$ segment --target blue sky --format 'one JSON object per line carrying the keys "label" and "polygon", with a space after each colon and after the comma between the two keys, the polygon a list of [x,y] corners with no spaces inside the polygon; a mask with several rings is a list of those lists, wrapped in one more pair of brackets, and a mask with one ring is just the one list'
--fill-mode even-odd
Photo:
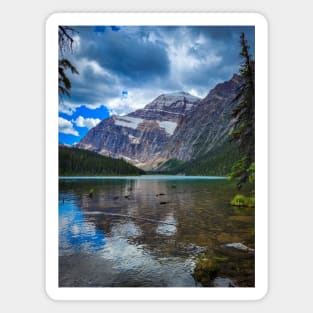
{"label": "blue sky", "polygon": [[77,32],[74,36],[75,41],[73,52],[65,55],[79,71],[79,75],[68,74],[72,84],[71,97],[65,98],[59,104],[59,141],[66,144],[73,144],[79,141],[87,132],[91,128],[95,126],[102,120],[113,114],[124,115],[130,112],[143,107],[162,93],[178,91],[185,91],[202,98],[218,83],[230,79],[234,73],[238,72],[241,62],[239,37],[241,32],[244,32],[250,46],[250,53],[254,56],[254,27],[240,26],[213,26],[201,27],[181,26],[177,27],[169,26],[133,26],[129,27],[119,26],[106,27],[99,26],[91,26],[73,27]]}

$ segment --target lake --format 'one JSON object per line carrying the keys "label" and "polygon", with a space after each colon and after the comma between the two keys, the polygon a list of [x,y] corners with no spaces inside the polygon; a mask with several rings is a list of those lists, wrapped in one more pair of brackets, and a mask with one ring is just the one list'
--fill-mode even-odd
{"label": "lake", "polygon": [[156,176],[141,176],[137,177],[121,177],[59,178],[59,287],[202,287],[202,284],[194,279],[193,271],[200,258],[212,257],[219,265],[219,272],[209,282],[210,287],[243,287],[254,286],[254,253],[224,246],[231,243],[240,243],[254,249],[254,209],[233,207],[229,203],[237,191],[234,183],[220,177]]}

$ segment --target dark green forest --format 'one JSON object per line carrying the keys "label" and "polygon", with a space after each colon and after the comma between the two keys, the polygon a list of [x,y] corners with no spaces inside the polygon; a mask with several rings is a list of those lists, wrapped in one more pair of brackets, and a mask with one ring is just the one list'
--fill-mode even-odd
{"label": "dark green forest", "polygon": [[165,162],[159,167],[158,167],[157,171],[161,173],[163,172],[168,173],[176,172],[178,168],[184,164],[185,162],[181,160],[175,159],[170,159]]}
{"label": "dark green forest", "polygon": [[233,143],[226,141],[221,145],[203,155],[199,157],[186,162],[179,160],[173,159],[169,160],[157,169],[156,173],[169,174],[180,174],[200,176],[227,176],[231,170],[234,163],[240,159],[240,155],[238,147]]}
{"label": "dark green forest", "polygon": [[59,146],[59,176],[92,176],[135,175],[141,175],[145,173],[145,172],[128,163],[121,159],[115,159],[108,157],[102,156],[94,152],[89,151],[76,148],[71,148],[63,146]]}
{"label": "dark green forest", "polygon": [[228,176],[228,174],[232,168],[233,164],[240,159],[239,149],[233,144],[226,141],[222,145],[217,147],[203,155],[197,158],[187,162],[180,167],[175,170],[179,173],[184,173],[187,175],[193,175],[216,176]]}

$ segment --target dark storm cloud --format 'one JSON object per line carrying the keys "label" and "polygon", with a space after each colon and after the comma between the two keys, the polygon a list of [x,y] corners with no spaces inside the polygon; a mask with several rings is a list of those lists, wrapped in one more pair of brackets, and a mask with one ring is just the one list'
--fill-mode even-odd
{"label": "dark storm cloud", "polygon": [[79,75],[69,73],[68,75],[72,83],[71,96],[69,100],[73,103],[77,105],[94,105],[96,106],[100,103],[104,104],[103,100],[116,96],[116,92],[114,86],[118,85],[118,80],[115,75],[111,75],[102,69],[99,65],[95,60],[90,60],[86,58],[74,58],[71,62],[75,65],[79,72]]}
{"label": "dark storm cloud", "polygon": [[167,53],[164,46],[161,42],[151,42],[146,39],[147,34],[143,32],[134,33],[128,32],[126,28],[121,27],[118,31],[106,31],[101,34],[89,29],[89,34],[85,35],[87,31],[81,32],[82,40],[85,41],[81,48],[79,55],[86,56],[90,59],[95,60],[103,67],[113,72],[130,80],[141,80],[146,81],[164,77],[168,74],[169,68],[169,61]]}
{"label": "dark storm cloud", "polygon": [[72,98],[67,101],[73,106],[88,105],[95,108],[101,104],[107,105],[118,113],[126,113],[141,105],[146,104],[161,93],[182,90],[204,97],[216,83],[230,79],[234,73],[238,71],[241,63],[240,52],[240,33],[244,32],[251,48],[250,53],[254,55],[254,28],[239,26],[181,27],[165,26],[127,27],[120,26],[108,27],[99,26],[95,27],[76,27],[79,33],[76,39],[78,47],[70,57],[74,65],[78,68],[80,75],[72,75]]}
{"label": "dark storm cloud", "polygon": [[250,45],[250,54],[254,55],[254,26],[212,26],[208,27],[204,26],[194,26],[188,28],[190,33],[192,37],[204,36],[204,37],[209,39],[214,44],[216,48],[222,51],[227,51],[231,48],[237,48],[236,55],[239,56],[240,42],[240,34],[243,32]]}
{"label": "dark storm cloud", "polygon": [[183,47],[185,44],[188,50],[187,55],[199,61],[197,66],[188,69],[187,65],[181,80],[182,84],[196,89],[209,90],[218,82],[230,79],[233,74],[238,71],[241,62],[240,53],[241,48],[240,43],[240,34],[244,32],[250,46],[250,52],[254,57],[254,27],[244,26],[194,26],[192,27],[167,27],[158,29],[160,36],[165,38],[169,35],[175,38],[175,45]]}

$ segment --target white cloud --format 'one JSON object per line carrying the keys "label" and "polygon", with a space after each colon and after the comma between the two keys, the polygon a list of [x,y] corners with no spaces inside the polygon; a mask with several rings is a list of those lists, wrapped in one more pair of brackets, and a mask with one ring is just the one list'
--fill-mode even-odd
{"label": "white cloud", "polygon": [[207,94],[208,93],[206,88],[204,92],[200,92],[203,91],[199,89],[197,90],[193,88],[190,89],[187,89],[187,92],[199,98],[204,98]]}
{"label": "white cloud", "polygon": [[[177,42],[175,37],[166,37],[166,41],[168,45],[168,54],[171,64],[171,76],[176,79],[180,80],[184,77],[188,77],[188,74],[196,72],[204,68],[210,68],[216,66],[222,62],[222,56],[218,55],[214,49],[209,45],[203,37],[199,37],[195,43],[190,36],[186,36],[186,39],[182,42]],[[190,53],[190,49],[199,50],[203,49],[206,48],[207,50],[205,57],[200,57],[199,55]]]}
{"label": "white cloud", "polygon": [[69,115],[71,115],[75,112],[77,108],[81,106],[82,105],[72,103],[65,101],[63,101],[59,103],[59,112]]}
{"label": "white cloud", "polygon": [[94,127],[99,123],[101,122],[101,120],[97,118],[84,118],[83,116],[79,116],[74,122],[78,127],[88,127],[86,128],[90,129]]}
{"label": "white cloud", "polygon": [[93,60],[89,60],[86,58],[82,58],[75,61],[77,62],[76,65],[78,69],[79,73],[83,73],[86,69],[91,69],[93,73],[99,76],[103,76],[108,78],[112,78],[112,76],[110,72],[102,67],[101,66],[97,61]]}
{"label": "white cloud", "polygon": [[[149,40],[153,42],[158,41],[165,43],[167,52],[170,62],[170,71],[167,84],[180,85],[180,89],[188,92],[191,88],[195,90],[194,94],[203,96],[204,93],[201,86],[192,82],[192,77],[197,77],[222,64],[223,58],[218,48],[212,40],[202,34],[195,36],[191,35],[191,30],[185,27],[181,27],[173,33],[161,32],[158,31],[149,33]],[[209,90],[210,83],[204,77],[203,83],[206,87],[206,94]]]}
{"label": "white cloud", "polygon": [[126,97],[118,97],[112,98],[107,101],[107,106],[112,113],[114,114],[121,115],[121,113],[129,113],[143,107],[146,103],[144,103],[145,101],[143,98],[137,95],[137,97],[129,93],[130,94]]}
{"label": "white cloud", "polygon": [[73,115],[78,108],[81,107],[85,106],[86,107],[89,109],[94,110],[99,108],[104,105],[100,103],[88,104],[81,104],[64,101],[64,102],[59,104],[59,112],[62,113],[66,114],[70,116]]}
{"label": "white cloud", "polygon": [[76,136],[79,136],[79,134],[73,127],[73,126],[72,122],[61,117],[59,117],[58,121],[59,127],[59,131],[60,133],[69,134]]}
{"label": "white cloud", "polygon": [[85,107],[87,107],[89,109],[94,110],[99,108],[104,105],[101,103],[95,103],[93,104],[86,104]]}
{"label": "white cloud", "polygon": [[121,96],[108,99],[106,105],[110,111],[110,115],[124,115],[144,107],[152,101],[161,94],[166,93],[172,90],[166,90],[157,88],[153,86],[150,89],[146,88],[144,90],[140,88],[127,89],[128,95],[126,96],[121,95]]}
{"label": "white cloud", "polygon": [[73,51],[76,53],[80,51],[81,45],[81,39],[79,35],[77,34],[72,37],[74,41],[73,42]]}

